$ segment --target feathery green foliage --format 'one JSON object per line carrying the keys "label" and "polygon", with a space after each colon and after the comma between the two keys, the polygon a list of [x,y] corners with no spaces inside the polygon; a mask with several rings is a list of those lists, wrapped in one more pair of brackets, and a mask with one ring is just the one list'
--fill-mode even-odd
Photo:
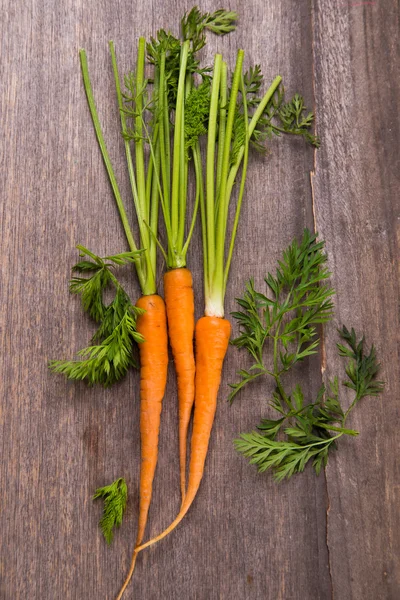
{"label": "feathery green foliage", "polygon": [[102,498],[104,502],[103,514],[99,524],[107,544],[111,544],[114,534],[113,527],[118,527],[122,524],[123,516],[126,507],[128,492],[126,483],[123,478],[119,478],[110,485],[97,489],[93,497],[93,500]]}
{"label": "feathery green foliage", "polygon": [[[270,373],[279,378],[285,372],[298,362],[317,352],[318,341],[317,336],[317,325],[328,321],[332,314],[333,305],[331,300],[334,290],[325,283],[330,274],[326,267],[327,256],[322,252],[324,242],[317,242],[317,236],[312,234],[306,229],[300,244],[295,240],[283,254],[275,275],[268,274],[265,281],[270,290],[269,296],[256,291],[252,279],[247,283],[244,297],[236,300],[243,311],[232,313],[240,327],[240,335],[232,343],[240,348],[246,348],[255,361],[250,370],[242,370],[239,374],[241,378],[239,382],[231,385],[232,391],[229,396],[230,402],[244,385],[262,375]],[[264,363],[264,345],[270,341],[274,348],[273,364],[267,368]]]}
{"label": "feathery green foliage", "polygon": [[208,122],[210,101],[210,85],[208,79],[197,87],[193,87],[186,100],[184,124],[185,142],[187,149],[194,147],[200,136],[206,134]]}
{"label": "feathery green foliage", "polygon": [[[355,436],[359,433],[344,426],[351,410],[362,397],[381,394],[384,383],[376,379],[379,368],[374,347],[366,355],[364,337],[359,342],[353,328],[350,332],[344,327],[339,332],[344,343],[338,344],[339,354],[347,359],[345,386],[355,391],[355,398],[346,412],[339,402],[339,383],[337,377],[328,383],[328,390],[322,385],[314,402],[305,401],[301,387],[297,384],[290,394],[285,391],[281,376],[298,362],[317,352],[319,342],[316,327],[330,319],[332,314],[332,304],[331,297],[334,292],[325,282],[329,275],[326,266],[326,256],[322,251],[324,242],[317,242],[316,236],[305,230],[301,244],[294,241],[284,253],[274,276],[269,273],[265,280],[271,292],[269,297],[256,291],[252,281],[248,282],[244,298],[237,300],[243,311],[233,313],[240,326],[240,335],[232,343],[240,348],[246,348],[254,362],[248,370],[239,370],[240,381],[231,385],[230,402],[249,383],[261,376],[270,375],[275,380],[276,388],[269,405],[280,414],[278,419],[263,419],[258,426],[258,432],[242,433],[235,443],[236,449],[249,459],[250,464],[255,464],[260,472],[272,469],[275,479],[279,481],[303,470],[310,460],[317,474],[327,464],[329,452],[336,448],[336,441],[344,435]],[[268,342],[274,356],[267,366],[264,357],[264,348]]]}
{"label": "feathery green foliage", "polygon": [[[260,152],[266,152],[265,140],[270,139],[275,135],[288,134],[300,136],[313,146],[318,148],[320,144],[319,138],[310,132],[314,121],[314,114],[307,111],[303,98],[297,92],[289,102],[285,102],[285,91],[282,83],[266,105],[259,119],[250,139],[251,144]],[[254,65],[244,75],[244,85],[249,115],[251,117],[259,106],[262,99],[260,92],[263,82],[263,76],[260,65]]]}
{"label": "feathery green foliage", "polygon": [[[185,14],[181,21],[181,28],[182,40],[190,42],[190,48],[188,53],[186,70],[187,74],[200,76],[204,81],[209,81],[211,69],[208,65],[202,68],[196,54],[206,45],[206,30],[210,31],[215,34],[221,36],[227,34],[236,29],[235,21],[238,15],[234,12],[221,9],[211,13],[203,13],[195,6],[190,12]],[[175,109],[178,89],[182,41],[163,29],[157,31],[156,37],[151,37],[146,46],[148,61],[159,69],[163,54],[165,57],[165,72],[167,87],[168,105],[171,110]]]}
{"label": "feathery green foliage", "polygon": [[91,277],[73,277],[70,282],[70,289],[71,293],[81,295],[83,309],[98,323],[103,319],[106,308],[103,301],[103,297],[105,290],[110,284],[114,284],[117,289],[121,289],[112,272],[113,264],[119,266],[134,262],[141,252],[127,252],[101,258],[94,254],[82,245],[77,246],[82,258],[86,256],[90,258],[80,261],[72,267],[72,271],[81,274],[87,274],[92,273]]}
{"label": "feathery green foliage", "polygon": [[[82,246],[78,246],[82,256],[90,258],[79,262],[73,267],[73,271],[83,274],[89,274],[89,277],[74,277],[70,283],[70,289],[72,293],[81,295],[83,308],[100,325],[92,338],[92,342],[98,342],[78,351],[79,360],[54,360],[50,362],[50,368],[53,372],[62,374],[72,380],[84,380],[91,385],[97,383],[107,387],[124,377],[129,367],[136,366],[133,357],[133,347],[135,342],[142,342],[143,338],[136,330],[136,319],[142,311],[132,304],[127,294],[116,278],[113,272],[114,266],[119,266],[134,262],[137,252],[128,252],[101,258]],[[115,295],[109,304],[105,304],[104,295],[107,287],[111,287]]]}
{"label": "feathery green foliage", "polygon": [[383,388],[383,382],[375,380],[380,366],[377,362],[375,348],[371,347],[369,354],[365,354],[365,340],[364,336],[358,343],[356,334],[353,328],[349,331],[345,326],[339,333],[347,346],[342,344],[338,344],[339,355],[350,359],[347,364],[346,368],[346,372],[348,379],[345,383],[345,385],[356,392],[356,402],[366,396],[375,396],[381,393]]}
{"label": "feathery green foliage", "polygon": [[219,9],[212,13],[201,13],[197,7],[193,7],[189,13],[185,14],[181,21],[181,26],[182,36],[184,40],[191,40],[195,53],[205,45],[205,30],[211,31],[217,35],[224,35],[230,33],[236,29],[235,21],[237,20],[238,16],[236,12]]}

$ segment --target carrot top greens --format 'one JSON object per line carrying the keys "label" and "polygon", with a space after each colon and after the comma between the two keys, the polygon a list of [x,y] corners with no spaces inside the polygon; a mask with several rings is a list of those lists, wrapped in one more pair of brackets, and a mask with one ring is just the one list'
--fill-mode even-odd
{"label": "carrot top greens", "polygon": [[108,544],[111,544],[114,534],[114,527],[119,527],[122,523],[123,517],[127,502],[128,492],[126,482],[124,478],[119,478],[111,484],[97,489],[92,499],[94,500],[102,498],[104,503],[103,510],[103,514],[99,524],[105,539]]}
{"label": "carrot top greens", "polygon": [[[269,295],[256,291],[252,279],[247,285],[244,297],[237,300],[241,310],[232,314],[240,326],[240,334],[232,343],[240,348],[245,348],[252,357],[253,363],[249,369],[239,371],[240,382],[231,385],[232,391],[229,397],[231,401],[248,384],[261,377],[269,376],[273,378],[276,387],[269,405],[280,414],[277,419],[263,419],[258,427],[258,432],[243,433],[235,442],[236,449],[250,459],[250,463],[256,465],[261,472],[271,469],[279,481],[303,470],[310,460],[317,473],[327,464],[329,452],[335,448],[338,439],[344,435],[355,436],[359,433],[345,427],[346,421],[354,406],[364,397],[379,395],[383,390],[384,383],[377,379],[379,367],[373,345],[367,354],[364,337],[360,340],[353,329],[349,332],[345,326],[338,332],[343,343],[338,344],[339,354],[346,359],[346,378],[342,384],[355,392],[354,399],[346,412],[339,402],[339,385],[337,376],[320,389],[314,402],[306,402],[300,385],[296,385],[290,393],[285,390],[282,378],[295,365],[318,351],[317,326],[330,320],[333,313],[332,295],[335,291],[325,282],[330,274],[326,267],[327,258],[323,251],[324,242],[317,242],[317,236],[305,230],[301,244],[294,241],[284,253],[275,274],[269,273],[264,280],[269,290]],[[272,350],[272,358],[267,362],[264,356],[268,345]]]}
{"label": "carrot top greens", "polygon": [[[220,10],[205,14],[194,8],[181,20],[181,40],[162,29],[147,42],[144,38],[139,38],[135,70],[124,76],[122,88],[114,45],[110,42],[110,53],[132,197],[136,219],[136,233],[131,227],[104,138],[93,95],[85,50],[80,51],[84,87],[97,139],[131,253],[131,261],[136,270],[142,293],[147,295],[156,293],[157,249],[161,251],[169,268],[184,267],[199,207],[201,215],[204,262],[204,283],[207,315],[223,316],[225,291],[232,258],[244,193],[250,146],[265,152],[265,139],[285,133],[301,136],[316,147],[320,141],[310,133],[314,115],[307,112],[302,98],[297,94],[286,104],[280,76],[275,77],[266,93],[262,94],[263,77],[259,64],[243,71],[244,51],[239,49],[232,79],[228,74],[228,66],[219,53],[215,56],[213,68],[201,66],[197,55],[206,43],[206,30],[222,36],[235,29],[236,12]],[[137,340],[132,304],[124,311],[112,304],[104,314],[108,321],[93,338],[97,343],[80,351],[81,361],[53,361],[50,367],[70,378],[109,385],[124,376],[132,361],[128,356],[133,341]],[[88,281],[71,285],[71,291],[81,293],[85,307],[99,282],[116,285],[114,280],[96,267]],[[232,230],[228,233],[228,221],[237,178],[240,182],[237,195]],[[158,238],[159,215],[161,209],[168,248],[164,250]],[[188,201],[188,184],[191,167],[194,171],[195,191],[193,201]],[[200,144],[202,136],[206,141],[206,159],[204,170]],[[123,297],[127,307],[130,299],[119,290],[117,298]],[[146,56],[152,79],[146,77]],[[103,317],[89,313],[100,324]],[[111,329],[108,316],[114,310]],[[189,205],[192,213],[188,223]],[[96,294],[92,301],[96,307]]]}
{"label": "carrot top greens", "polygon": [[[152,38],[147,45],[147,51],[150,62],[154,65],[154,86],[156,91],[155,112],[159,135],[154,144],[155,152],[160,164],[162,184],[162,209],[166,231],[168,248],[165,254],[167,266],[171,268],[186,266],[186,256],[194,228],[199,203],[203,195],[203,180],[199,138],[207,132],[210,98],[210,67],[200,67],[197,54],[205,44],[205,33],[207,29],[218,35],[223,35],[235,29],[234,21],[237,17],[236,13],[219,10],[212,14],[202,13],[195,7],[181,20],[182,41],[163,30],[158,31],[156,38]],[[189,163],[193,159],[195,178],[195,198],[192,211],[192,216],[185,241],[185,229],[187,217],[187,206]],[[170,133],[173,133],[172,156],[170,146]],[[200,78],[200,83],[196,85],[195,78]],[[173,126],[170,124],[173,115]]]}
{"label": "carrot top greens", "polygon": [[[136,262],[139,252],[128,252],[102,258],[97,256],[85,247],[78,245],[82,259],[71,269],[77,274],[70,280],[70,292],[81,296],[83,308],[99,326],[92,338],[92,344],[78,352],[80,360],[52,360],[49,365],[52,371],[66,375],[69,379],[84,380],[91,385],[98,383],[106,387],[110,386],[125,375],[130,366],[134,366],[133,351],[134,342],[142,342],[142,337],[136,330],[136,319],[142,311],[133,305],[127,293],[121,285],[114,273],[114,268]],[[105,301],[105,293],[113,290],[113,298],[107,305]]]}
{"label": "carrot top greens", "polygon": [[[266,138],[284,133],[302,136],[309,143],[317,147],[319,143],[318,138],[309,132],[313,119],[313,113],[304,114],[306,110],[303,100],[297,93],[289,103],[285,103],[281,76],[275,77],[264,96],[259,94],[263,80],[259,64],[243,73],[244,51],[239,49],[230,87],[228,85],[228,68],[220,54],[215,55],[208,123],[205,200],[200,196],[203,238],[204,278],[206,305],[205,315],[224,317],[224,299],[243,199],[249,156],[249,146],[253,144],[258,150],[265,151],[264,142]],[[234,215],[232,230],[228,238],[228,219],[234,188],[240,170],[240,182]]]}
{"label": "carrot top greens", "polygon": [[[124,77],[122,86],[113,42],[109,43],[110,53],[132,197],[136,219],[136,238],[131,226],[104,137],[94,98],[85,50],[79,51],[84,87],[98,143],[108,175],[130,251],[102,259],[82,246],[77,247],[89,258],[76,264],[72,271],[84,276],[72,278],[70,292],[81,295],[83,307],[99,325],[90,345],[78,352],[78,360],[51,361],[49,368],[70,378],[108,386],[122,378],[134,363],[132,356],[133,343],[143,340],[136,330],[136,319],[140,312],[131,302],[112,271],[113,266],[132,263],[136,270],[142,293],[147,296],[156,293],[157,247],[164,255],[169,268],[184,266],[195,223],[199,202],[203,192],[202,170],[199,137],[207,132],[208,119],[210,68],[200,66],[196,55],[206,43],[205,35],[207,30],[219,35],[226,34],[235,29],[236,13],[222,10],[203,14],[195,7],[181,20],[182,40],[162,30],[147,42],[143,37],[139,39],[135,69]],[[196,190],[191,221],[185,240],[189,162],[192,158],[194,166]],[[164,218],[168,248],[165,253],[158,239],[158,230],[160,206]],[[115,290],[115,297],[109,305],[104,304],[103,295],[110,286]],[[145,77],[146,58],[153,71],[151,80]],[[195,78],[200,78],[200,83],[195,84]],[[173,141],[171,154],[171,136]]]}
{"label": "carrot top greens", "polygon": [[[134,262],[143,294],[154,294],[156,290],[156,254],[154,249],[157,232],[158,210],[159,199],[158,190],[157,171],[149,165],[148,170],[149,183],[146,188],[145,158],[144,154],[145,116],[148,106],[145,100],[146,82],[144,78],[145,54],[145,38],[139,38],[136,70],[136,74],[126,78],[126,84],[132,95],[126,94],[127,106],[123,104],[117,65],[113,44],[109,42],[115,81],[118,104],[120,109],[122,131],[125,141],[125,149],[129,176],[139,232],[140,244],[136,243],[127,217],[125,208],[104,139],[94,100],[88,69],[86,54],[84,50],[80,50],[80,56],[84,85],[90,111],[99,146],[107,171],[128,243],[133,252],[142,247],[143,251]],[[130,134],[135,140],[135,170],[129,140]],[[127,122],[127,117],[133,117],[133,129],[128,131]],[[157,192],[151,196],[147,192],[153,186]]]}

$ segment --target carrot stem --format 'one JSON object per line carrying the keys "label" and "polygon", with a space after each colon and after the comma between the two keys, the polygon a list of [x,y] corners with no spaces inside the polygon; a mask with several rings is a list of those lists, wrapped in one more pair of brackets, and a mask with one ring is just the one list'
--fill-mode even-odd
{"label": "carrot stem", "polygon": [[215,149],[217,126],[218,104],[220,88],[220,83],[222,64],[222,56],[216,53],[214,61],[214,67],[211,94],[208,131],[206,167],[206,204],[205,219],[202,226],[206,228],[207,250],[207,273],[208,287],[210,290],[215,267],[215,219],[214,206],[215,202],[214,197],[214,165]]}
{"label": "carrot stem", "polygon": [[[187,41],[182,44],[177,96],[175,116],[174,146],[173,151],[172,185],[171,206],[171,227],[173,234],[174,251],[176,247],[179,237],[179,221],[180,193],[183,185],[182,178],[182,166],[181,155],[184,150],[182,146],[183,113],[184,109],[184,99],[186,68],[190,42]],[[174,264],[169,266],[184,266],[181,264],[176,264],[179,260],[174,257]]]}
{"label": "carrot stem", "polygon": [[[248,116],[246,95],[245,90],[243,73],[241,73],[240,86],[243,102],[243,109],[245,129],[244,159],[243,164],[241,181],[239,195],[234,220],[230,243],[224,272],[223,287],[224,295],[226,291],[227,280],[231,263],[240,215],[242,203],[247,172],[249,145],[249,131]],[[228,193],[230,198],[231,192],[231,185],[229,185]],[[241,162],[241,157],[239,163]],[[236,176],[237,169],[235,173]]]}
{"label": "carrot stem", "polygon": [[[106,168],[112,188],[120,216],[126,237],[131,250],[136,252],[137,249],[128,220],[123,202],[116,179],[112,165],[105,142],[98,115],[94,99],[88,68],[86,52],[83,49],[79,52],[83,78],[84,87],[92,120],[99,146]],[[138,274],[139,278],[140,267],[136,266],[139,268]]]}
{"label": "carrot stem", "polygon": [[[132,155],[129,141],[126,136],[127,132],[126,118],[124,109],[117,63],[114,45],[111,40],[109,44],[113,69],[116,91],[126,155],[129,178],[131,186],[133,200],[138,223],[141,244],[144,248],[144,256],[143,279],[140,283],[143,294],[151,294],[156,292],[155,275],[156,259],[155,254],[151,255],[150,248],[150,237],[145,225],[146,219],[146,188],[144,185],[144,197],[139,196],[143,191],[144,174],[141,184],[135,176]],[[143,92],[138,95],[137,99],[142,96]],[[136,149],[136,159],[137,157],[137,147]],[[140,118],[142,123],[142,114]],[[140,140],[142,144],[144,140]]]}
{"label": "carrot stem", "polygon": [[[225,133],[223,158],[222,163],[221,182],[219,196],[219,200],[217,220],[217,228],[215,244],[216,248],[216,254],[215,271],[213,279],[213,291],[217,296],[221,295],[220,302],[223,308],[224,294],[223,291],[223,281],[224,259],[226,228],[229,203],[229,198],[226,193],[227,189],[227,182],[229,171],[229,166],[231,145],[233,126],[237,108],[237,99],[242,72],[244,54],[244,50],[238,50],[237,57],[230,95],[229,106]],[[223,316],[223,310],[219,316]]]}
{"label": "carrot stem", "polygon": [[216,189],[216,206],[215,211],[218,215],[219,196],[221,184],[222,169],[224,150],[224,146],[226,122],[226,118],[227,110],[226,112],[227,96],[227,64],[224,60],[222,64],[220,88],[220,108],[218,134],[218,153],[217,166]]}

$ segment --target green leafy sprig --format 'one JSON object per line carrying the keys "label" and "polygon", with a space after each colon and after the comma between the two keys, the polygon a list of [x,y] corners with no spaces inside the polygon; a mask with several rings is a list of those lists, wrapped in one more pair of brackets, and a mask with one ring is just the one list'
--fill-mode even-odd
{"label": "green leafy sprig", "polygon": [[[143,341],[142,337],[136,330],[136,319],[143,311],[132,304],[127,294],[118,281],[113,272],[113,267],[135,262],[138,252],[127,252],[101,258],[82,246],[77,246],[85,260],[77,263],[73,268],[73,272],[89,275],[88,277],[73,277],[70,283],[70,292],[81,295],[83,309],[100,325],[92,339],[93,344],[79,351],[80,360],[54,360],[50,362],[50,368],[53,372],[63,374],[69,379],[86,381],[91,385],[98,383],[107,387],[124,377],[128,369],[132,366],[136,366],[133,357],[133,343]],[[114,296],[109,304],[105,304],[104,299],[105,290],[110,287],[114,290]]]}
{"label": "green leafy sprig", "polygon": [[[358,401],[366,396],[376,396],[382,392],[384,384],[376,378],[379,368],[374,347],[366,354],[364,337],[359,342],[353,328],[350,332],[344,326],[339,332],[344,343],[338,344],[339,354],[347,359],[345,386],[355,391],[355,398],[346,412],[339,402],[339,383],[337,377],[321,387],[314,402],[306,402],[301,388],[298,384],[290,394],[283,387],[282,376],[296,363],[317,352],[318,343],[316,326],[331,319],[333,289],[324,283],[329,275],[325,265],[327,256],[322,252],[323,242],[317,242],[316,236],[305,230],[302,241],[299,246],[295,240],[285,252],[274,277],[270,273],[265,280],[271,292],[270,297],[255,291],[253,281],[248,283],[244,299],[237,299],[242,311],[233,314],[240,324],[240,335],[232,342],[236,346],[247,349],[254,361],[250,369],[239,371],[240,381],[232,385],[231,401],[244,386],[261,376],[270,375],[275,379],[276,388],[269,405],[279,413],[279,419],[262,419],[257,431],[242,433],[235,443],[236,449],[256,465],[260,473],[272,468],[275,479],[279,481],[303,470],[310,460],[317,474],[327,464],[329,452],[335,448],[337,440],[344,435],[356,436],[359,432],[345,427],[347,417]],[[266,365],[264,358],[264,348],[267,342],[272,350],[273,358],[270,365]]]}
{"label": "green leafy sprig", "polygon": [[187,150],[195,147],[199,137],[207,133],[210,102],[210,84],[208,80],[206,80],[197,87],[193,87],[186,100],[184,128],[185,138],[185,145]]}
{"label": "green leafy sprig", "polygon": [[111,544],[114,533],[114,527],[118,527],[122,524],[123,516],[126,507],[128,492],[126,483],[123,478],[119,478],[110,485],[97,489],[93,497],[93,500],[102,498],[104,502],[103,514],[99,524],[107,544]]}
{"label": "green leafy sprig", "polygon": [[[255,361],[250,369],[239,371],[240,381],[231,385],[232,391],[229,396],[230,402],[243,386],[261,376],[269,374],[275,379],[278,389],[282,388],[281,376],[298,362],[318,351],[317,326],[329,320],[332,314],[333,304],[331,298],[334,293],[333,289],[325,283],[330,274],[326,267],[327,256],[322,252],[324,242],[317,242],[317,237],[306,229],[300,244],[295,240],[284,253],[274,277],[271,273],[264,279],[271,292],[269,296],[256,291],[252,279],[248,282],[244,297],[236,300],[243,311],[232,313],[240,327],[240,336],[231,342],[239,348],[246,348]],[[264,348],[267,341],[273,348],[273,364],[268,366],[264,362]]]}
{"label": "green leafy sprig", "polygon": [[235,23],[238,17],[236,12],[219,9],[212,13],[201,13],[197,7],[193,7],[191,11],[184,16],[181,21],[181,26],[182,36],[184,40],[190,40],[194,51],[197,52],[205,45],[205,31],[208,30],[217,35],[225,35],[237,29]]}
{"label": "green leafy sprig", "polygon": [[[285,102],[285,92],[283,84],[281,84],[265,107],[250,140],[251,144],[260,152],[266,152],[265,140],[279,135],[288,134],[300,136],[317,149],[320,145],[320,139],[310,131],[314,122],[314,113],[307,111],[303,97],[296,93],[289,102]],[[244,75],[244,85],[249,115],[251,117],[258,108],[262,98],[260,92],[263,82],[263,76],[260,65],[254,65]]]}
{"label": "green leafy sprig", "polygon": [[[211,13],[202,13],[197,7],[193,7],[181,20],[181,28],[182,40],[190,42],[190,48],[188,53],[186,70],[188,74],[200,76],[203,81],[209,81],[211,69],[209,66],[201,67],[196,54],[206,45],[206,30],[220,36],[227,34],[236,29],[237,13],[221,9]],[[168,104],[170,108],[175,108],[178,86],[182,41],[163,29],[157,31],[156,37],[151,37],[146,48],[149,62],[159,68],[164,54],[165,60],[165,70],[167,89]]]}

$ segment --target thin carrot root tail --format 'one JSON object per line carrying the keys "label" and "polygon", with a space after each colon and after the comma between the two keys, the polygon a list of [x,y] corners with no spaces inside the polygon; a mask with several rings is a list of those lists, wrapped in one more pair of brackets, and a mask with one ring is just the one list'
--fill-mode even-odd
{"label": "thin carrot root tail", "polygon": [[[173,531],[182,520],[188,511],[195,497],[196,493],[190,493],[188,489],[180,510],[177,516],[173,522],[160,534],[154,538],[143,544],[135,548],[135,552],[138,553],[144,549],[160,541]],[[190,486],[190,480],[189,483]]]}
{"label": "thin carrot root tail", "polygon": [[179,268],[168,271],[164,276],[164,287],[169,333],[169,339],[173,355],[177,377],[179,412],[179,449],[181,494],[183,502],[186,491],[186,470],[187,436],[188,428],[195,395],[195,364],[193,348],[194,326],[194,300],[192,276],[190,271],[186,268]]}
{"label": "thin carrot root tail", "polygon": [[132,558],[129,572],[121,589],[116,598],[116,600],[121,600],[122,597],[126,589],[129,584],[134,572],[137,557],[138,553],[134,551]]}
{"label": "thin carrot root tail", "polygon": [[[140,415],[141,457],[139,513],[136,545],[140,544],[144,535],[152,493],[152,487],[158,456],[158,442],[161,412],[167,377],[168,357],[168,345],[165,304],[161,297],[157,295],[142,296],[135,305],[145,310],[144,314],[140,315],[137,321],[137,331],[143,335],[144,341],[139,345],[141,369],[140,374]],[[121,599],[133,575],[138,554],[135,547],[128,574],[116,600]]]}
{"label": "thin carrot root tail", "polygon": [[152,487],[158,456],[158,442],[162,404],[167,378],[168,356],[168,346],[165,305],[163,299],[157,295],[142,296],[135,305],[147,311],[138,317],[137,324],[137,331],[143,335],[145,341],[139,344],[141,369],[140,376],[140,422],[141,444],[140,493],[139,508],[138,529],[136,545],[140,544],[144,535],[152,494]]}
{"label": "thin carrot root tail", "polygon": [[207,316],[200,319],[196,326],[196,389],[193,428],[191,444],[191,454],[189,470],[189,476],[187,492],[178,515],[168,528],[158,536],[137,547],[135,551],[139,552],[159,541],[171,533],[182,520],[188,511],[195,498],[201,482],[204,470],[210,436],[217,404],[217,399],[223,363],[228,347],[231,327],[229,321],[221,318]]}

